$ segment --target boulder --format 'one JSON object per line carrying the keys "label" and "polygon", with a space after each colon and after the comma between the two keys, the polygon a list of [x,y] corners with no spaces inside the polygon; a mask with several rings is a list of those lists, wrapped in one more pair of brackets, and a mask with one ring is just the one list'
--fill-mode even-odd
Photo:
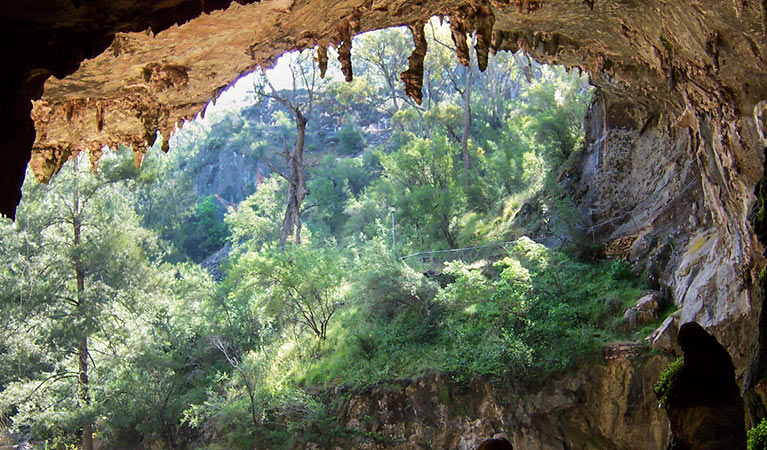
{"label": "boulder", "polygon": [[679,319],[673,316],[669,316],[655,331],[645,338],[645,341],[650,345],[652,349],[668,353],[677,355],[681,353],[680,349],[676,343],[679,324],[678,326]]}

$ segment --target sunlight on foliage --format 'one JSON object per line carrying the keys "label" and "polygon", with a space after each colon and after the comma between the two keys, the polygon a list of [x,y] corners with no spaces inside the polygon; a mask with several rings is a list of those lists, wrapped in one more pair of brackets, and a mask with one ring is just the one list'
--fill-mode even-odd
{"label": "sunlight on foliage", "polygon": [[[450,26],[435,19],[427,24],[426,84],[420,106],[404,95],[399,74],[407,67],[412,40],[405,26],[355,37],[353,83],[340,82],[336,66],[322,83],[316,78],[315,49],[290,54],[279,86],[271,90],[265,74],[244,77],[243,97],[226,108],[210,106],[205,118],[188,122],[170,138],[171,153],[160,153],[161,139],[146,153],[141,171],[134,169],[132,150],[124,146],[105,153],[95,176],[85,153],[74,157],[47,186],[27,182],[16,222],[0,221],[0,307],[7,331],[0,345],[0,426],[13,442],[62,449],[80,445],[81,430],[91,424],[99,441],[114,448],[303,448],[310,442],[326,449],[361,432],[339,426],[335,416],[347,391],[439,373],[462,386],[479,377],[534,386],[554,374],[598,358],[600,346],[614,339],[634,338],[621,332],[621,309],[637,300],[643,286],[626,262],[581,257],[597,244],[584,238],[581,213],[557,181],[583,150],[583,116],[592,94],[586,78],[560,68],[541,65],[520,54],[497,52],[480,73],[473,48],[471,66],[456,65]],[[299,209],[302,243],[279,246],[289,192],[298,182],[289,176],[298,133],[292,101],[315,111],[305,130],[305,198]],[[77,381],[81,360],[87,361],[88,383]]]}

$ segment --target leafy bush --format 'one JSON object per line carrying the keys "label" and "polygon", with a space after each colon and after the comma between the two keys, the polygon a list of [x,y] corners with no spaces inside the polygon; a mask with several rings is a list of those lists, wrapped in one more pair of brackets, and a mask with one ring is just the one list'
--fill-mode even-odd
{"label": "leafy bush", "polygon": [[353,155],[358,153],[364,149],[366,144],[366,141],[362,133],[354,126],[348,123],[341,128],[342,129],[338,132],[339,148],[339,153],[347,155]]}
{"label": "leafy bush", "polygon": [[664,408],[673,400],[673,396],[674,384],[678,377],[679,373],[684,365],[684,360],[682,356],[675,361],[669,364],[661,373],[657,382],[654,387],[654,391],[659,400],[659,407]]}
{"label": "leafy bush", "polygon": [[432,301],[438,288],[435,282],[426,278],[423,274],[416,272],[404,263],[388,256],[388,252],[381,241],[377,241],[368,248],[360,266],[362,270],[358,274],[357,289],[363,300],[364,307],[378,320],[389,321],[398,314],[404,311],[423,317],[427,317],[434,307]]}
{"label": "leafy bush", "polygon": [[611,263],[609,272],[611,277],[615,280],[620,281],[624,281],[631,280],[633,276],[631,269],[631,265],[625,261],[616,259]]}
{"label": "leafy bush", "polygon": [[757,426],[753,427],[747,431],[747,450],[767,450],[767,419],[762,419],[760,423]]}
{"label": "leafy bush", "polygon": [[193,216],[189,217],[183,225],[177,238],[181,247],[193,262],[200,262],[223,246],[230,234],[224,222],[225,207],[215,200],[214,196],[207,196],[200,201]]}

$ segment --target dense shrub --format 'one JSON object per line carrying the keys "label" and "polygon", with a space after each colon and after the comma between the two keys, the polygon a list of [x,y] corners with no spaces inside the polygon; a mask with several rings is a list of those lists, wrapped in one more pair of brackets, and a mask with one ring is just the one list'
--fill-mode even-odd
{"label": "dense shrub", "polygon": [[368,247],[357,278],[357,287],[364,306],[375,319],[386,321],[393,319],[396,315],[405,311],[412,314],[424,317],[428,316],[433,310],[433,300],[438,288],[437,284],[420,273],[416,272],[398,259],[394,259],[388,255],[383,243],[379,241]]}
{"label": "dense shrub", "polygon": [[762,419],[762,421],[756,426],[748,430],[747,435],[747,446],[748,450],[767,450],[767,419]]}
{"label": "dense shrub", "polygon": [[679,373],[684,365],[684,359],[681,357],[669,364],[661,373],[657,382],[654,387],[654,391],[659,400],[659,407],[664,408],[673,400],[674,383],[676,382]]}

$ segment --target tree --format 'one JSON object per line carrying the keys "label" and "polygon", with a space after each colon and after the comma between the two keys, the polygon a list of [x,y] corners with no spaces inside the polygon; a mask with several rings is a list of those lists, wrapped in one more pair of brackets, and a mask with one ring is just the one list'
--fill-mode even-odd
{"label": "tree", "polygon": [[280,183],[280,179],[275,175],[268,178],[260,184],[256,192],[238,204],[236,208],[229,211],[225,218],[225,222],[231,232],[230,239],[234,245],[235,249],[239,247],[255,250],[259,250],[264,246],[280,240],[280,232],[279,217],[282,203],[280,199],[284,197],[285,193],[284,183]]}
{"label": "tree", "polygon": [[369,100],[380,110],[390,117],[406,108],[420,117],[419,123],[423,128],[423,114],[425,110],[409,97],[404,94],[404,87],[399,74],[408,68],[408,56],[411,50],[410,34],[405,27],[387,29],[373,33],[367,33],[358,38],[359,42],[356,46],[355,63],[359,68],[359,72],[375,87]]}
{"label": "tree", "polygon": [[304,158],[304,150],[306,135],[306,127],[311,117],[315,99],[315,94],[323,87],[312,52],[307,51],[290,56],[292,59],[289,64],[292,80],[292,88],[278,91],[263,71],[254,86],[253,92],[258,97],[275,101],[292,115],[296,129],[296,137],[292,150],[283,142],[283,151],[287,173],[280,170],[269,163],[272,169],[288,182],[288,188],[285,212],[280,239],[280,247],[284,248],[285,244],[289,237],[295,236],[296,243],[300,244],[302,223],[301,219],[303,199],[310,193],[306,187],[306,178]]}
{"label": "tree", "polygon": [[466,207],[466,196],[457,181],[453,168],[452,149],[445,137],[439,135],[433,139],[415,139],[398,151],[387,155],[379,155],[384,169],[384,183],[389,184],[389,190],[402,221],[411,225],[420,239],[428,242],[443,239],[450,249],[458,247],[457,219]]}
{"label": "tree", "polygon": [[[471,133],[472,123],[471,100],[472,85],[474,76],[474,70],[471,62],[476,59],[476,52],[472,50],[476,41],[476,34],[472,34],[470,40],[471,45],[467,47],[465,30],[451,26],[453,46],[445,42],[439,32],[445,33],[444,27],[438,31],[434,25],[434,19],[430,23],[431,39],[442,47],[458,54],[464,54],[468,56],[468,61],[459,56],[462,68],[458,70],[451,70],[449,65],[441,68],[446,71],[446,78],[450,81],[455,92],[459,94],[463,111],[462,118],[462,133],[460,139],[462,157],[464,169],[464,190],[468,190],[469,184],[469,172],[474,166],[469,150],[469,138]],[[449,129],[452,136],[457,137],[455,132]]]}
{"label": "tree", "polygon": [[181,227],[180,243],[187,255],[194,261],[199,263],[224,245],[229,233],[223,221],[225,208],[214,196],[206,196],[199,202],[193,216],[189,217]]}
{"label": "tree", "polygon": [[263,292],[262,297],[258,300],[266,317],[271,317],[284,325],[296,325],[309,330],[321,341],[326,340],[329,323],[343,299],[344,267],[342,254],[335,249],[292,246],[280,252],[250,252],[242,256],[233,266],[230,277],[234,280],[238,280],[232,295],[251,297],[256,292]]}
{"label": "tree", "polygon": [[[92,396],[89,378],[93,359],[89,347],[89,338],[103,329],[102,310],[112,301],[126,301],[133,296],[145,277],[147,252],[155,248],[154,236],[139,226],[138,219],[120,188],[126,177],[136,174],[131,162],[126,157],[110,166],[109,156],[101,164],[102,176],[94,177],[86,155],[82,154],[73,158],[51,182],[49,186],[27,184],[24,203],[13,227],[26,242],[22,248],[3,241],[3,253],[15,263],[8,274],[16,280],[13,284],[3,283],[5,302],[15,302],[14,319],[20,323],[45,323],[41,330],[46,336],[50,362],[55,368],[74,354],[76,369],[56,369],[37,386],[77,377],[77,400],[81,409],[81,444],[83,449],[93,449],[91,408]],[[40,376],[44,372],[38,371],[27,376]]]}

